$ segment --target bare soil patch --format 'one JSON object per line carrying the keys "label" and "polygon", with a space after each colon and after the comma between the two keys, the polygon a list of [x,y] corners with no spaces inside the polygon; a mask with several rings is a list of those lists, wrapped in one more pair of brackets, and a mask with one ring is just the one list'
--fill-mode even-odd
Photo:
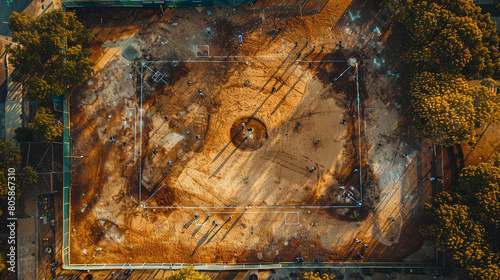
{"label": "bare soil patch", "polygon": [[[314,5],[304,14],[295,8],[256,10],[247,6],[232,8],[179,9],[165,12],[161,18],[155,12],[135,11],[118,18],[104,12],[105,24],[86,17],[86,23],[96,35],[92,44],[97,63],[94,76],[73,95],[71,107],[72,152],[86,156],[72,175],[70,241],[71,263],[87,263],[97,248],[103,249],[91,263],[208,263],[291,262],[298,256],[308,261],[400,261],[417,249],[421,238],[414,227],[429,192],[427,176],[430,152],[428,144],[408,137],[406,116],[401,109],[396,77],[387,73],[395,66],[381,60],[392,52],[385,47],[384,30],[375,6],[364,1],[329,1]],[[127,62],[120,54],[129,44],[139,51],[139,60]],[[362,260],[357,257],[356,237],[369,245]]]}

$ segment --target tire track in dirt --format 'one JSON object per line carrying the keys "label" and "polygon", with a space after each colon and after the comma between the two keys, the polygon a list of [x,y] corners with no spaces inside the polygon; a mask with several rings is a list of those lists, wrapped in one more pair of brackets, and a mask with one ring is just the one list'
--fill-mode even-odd
{"label": "tire track in dirt", "polygon": [[309,172],[303,168],[303,166],[308,163],[305,163],[301,162],[297,157],[283,151],[270,151],[266,153],[265,158],[266,159],[280,166],[293,172],[301,174],[305,176],[308,176]]}

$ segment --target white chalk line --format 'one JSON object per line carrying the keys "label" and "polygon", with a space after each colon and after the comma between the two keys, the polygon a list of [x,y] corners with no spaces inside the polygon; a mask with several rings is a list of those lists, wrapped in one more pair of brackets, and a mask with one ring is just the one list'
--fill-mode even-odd
{"label": "white chalk line", "polygon": [[[356,86],[357,96],[358,118],[358,145],[360,164],[359,162],[360,178],[360,200],[356,205],[338,206],[333,205],[331,206],[252,206],[255,208],[265,209],[280,208],[287,208],[312,209],[317,208],[321,209],[332,208],[354,208],[361,207],[362,203],[362,192],[361,147],[361,139],[360,128],[361,124],[360,117],[360,108],[359,87],[358,64],[355,65],[356,71]],[[139,180],[139,205],[142,205],[144,209],[229,209],[242,208],[246,206],[167,206],[145,207],[141,199],[142,166],[142,161],[140,161]],[[142,119],[143,89],[143,67],[145,66],[152,71],[147,65],[151,63],[169,63],[167,62],[176,63],[180,62],[203,63],[225,63],[229,62],[238,63],[246,63],[249,61],[209,61],[191,60],[179,61],[173,60],[171,61],[146,61],[142,63],[141,72],[141,121]],[[344,63],[352,61],[348,60],[321,60],[317,61],[307,60],[295,60],[295,62],[308,62],[306,63],[315,62],[332,62],[330,63],[339,62]],[[140,154],[142,157],[142,121],[141,124],[141,137]],[[249,57],[247,56],[226,56],[227,58],[232,57]],[[255,57],[274,57],[272,56],[252,56]],[[281,60],[279,61],[266,61],[269,62],[282,62]],[[276,57],[283,57],[281,56],[273,56]]]}
{"label": "white chalk line", "polygon": [[[298,212],[294,212],[290,213],[291,212],[285,212],[285,225],[299,225],[300,223],[299,214]],[[296,216],[297,222],[295,223],[287,223],[287,215],[290,214],[296,214]]]}
{"label": "white chalk line", "polygon": [[[209,57],[210,50],[210,46],[208,45],[195,45],[195,51],[196,57]],[[207,51],[208,55],[206,56],[199,56],[198,53],[198,47],[207,47],[208,49]]]}
{"label": "white chalk line", "polygon": [[[230,61],[220,60],[172,60],[168,61],[145,61],[144,63],[150,64],[151,63],[183,63],[181,62],[188,63],[246,63],[250,63],[250,61],[246,60]],[[295,62],[311,63],[347,63],[350,61],[346,60],[295,60]],[[259,62],[282,62],[282,60],[259,60]]]}
{"label": "white chalk line", "polygon": [[[360,205],[335,205],[331,206],[252,206],[252,208],[259,209],[320,209],[343,208],[358,208]],[[242,209],[246,206],[152,206],[150,207],[144,207],[144,209]]]}

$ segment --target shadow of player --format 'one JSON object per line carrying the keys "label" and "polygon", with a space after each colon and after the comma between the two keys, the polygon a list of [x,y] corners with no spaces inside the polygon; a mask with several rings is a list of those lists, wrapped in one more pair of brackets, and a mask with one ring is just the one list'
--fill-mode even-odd
{"label": "shadow of player", "polygon": [[198,249],[207,239],[211,233],[215,228],[215,223],[212,223],[212,224],[209,229],[203,236],[199,241],[191,255],[191,257],[194,256],[194,255]]}

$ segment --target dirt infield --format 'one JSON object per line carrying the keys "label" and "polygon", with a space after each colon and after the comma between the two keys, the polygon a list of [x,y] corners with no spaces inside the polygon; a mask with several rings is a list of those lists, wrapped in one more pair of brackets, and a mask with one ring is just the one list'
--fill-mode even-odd
{"label": "dirt infield", "polygon": [[[381,261],[432,261],[433,255],[410,255],[422,245],[416,227],[423,205],[432,191],[427,177],[431,152],[429,145],[406,137],[407,123],[397,95],[397,76],[386,72],[395,66],[384,50],[384,28],[377,19],[376,7],[361,2],[329,1],[319,8],[258,10],[250,7],[202,9],[181,9],[165,12],[163,16],[143,11],[119,18],[107,17],[104,24],[82,16],[94,35],[95,74],[73,97],[71,107],[71,131],[73,154],[83,154],[85,159],[73,164],[71,199],[70,258],[71,264],[188,263],[292,262],[301,256],[306,262]],[[139,50],[139,58],[131,63],[120,55],[129,44]],[[359,238],[367,247],[355,242]]]}
{"label": "dirt infield", "polygon": [[[314,72],[321,69],[308,68],[308,64],[296,59],[294,47],[289,52],[274,58],[265,58],[276,62],[262,62],[251,57],[244,57],[242,61],[229,63],[206,60],[202,63],[192,62],[183,65],[187,75],[176,82],[167,80],[168,85],[151,81],[155,71],[171,72],[160,63],[149,63],[143,76],[143,107],[144,115],[141,200],[155,193],[154,198],[148,202],[147,207],[217,207],[222,208],[250,206],[255,207],[352,205],[353,200],[342,196],[346,191],[355,192],[359,198],[359,174],[343,174],[357,158],[356,147],[345,142],[357,119],[353,119],[348,123],[342,124],[344,110],[338,107],[331,95],[331,86],[327,87],[314,78]],[[262,149],[249,151],[242,151],[254,142],[258,138]],[[340,190],[338,186],[347,184],[354,190]],[[256,119],[248,122],[242,133],[244,119],[250,117]],[[337,68],[349,68],[348,63],[336,63]],[[263,140],[257,131],[265,131],[267,139]],[[329,71],[332,66],[326,63],[321,70]],[[351,82],[350,93],[355,94],[355,85]],[[262,129],[252,129],[258,123]]]}

